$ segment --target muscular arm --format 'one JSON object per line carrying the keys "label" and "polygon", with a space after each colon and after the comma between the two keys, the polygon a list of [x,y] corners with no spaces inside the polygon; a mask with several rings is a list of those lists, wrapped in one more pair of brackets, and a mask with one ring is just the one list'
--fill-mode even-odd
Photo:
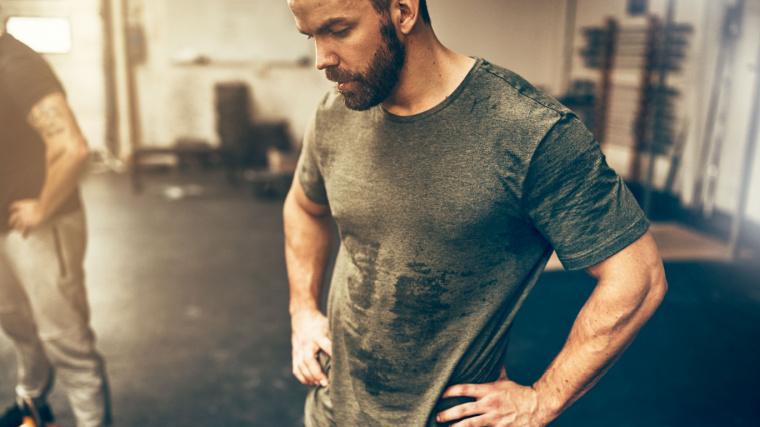
{"label": "muscular arm", "polygon": [[321,290],[330,253],[332,232],[331,216],[329,206],[317,204],[308,199],[296,177],[286,199],[283,210],[285,237],[285,251],[290,291],[290,309],[292,328],[293,360],[293,373],[303,384],[317,384],[326,385],[327,379],[316,359],[316,355],[320,349],[331,355],[331,345],[328,335],[328,326],[326,318],[319,309]]}
{"label": "muscular arm", "polygon": [[565,346],[548,368],[546,372],[533,386],[539,397],[540,405],[551,420],[573,403],[594,385],[618,359],[662,301],[667,289],[663,266],[653,237],[648,231],[644,236],[622,251],[605,261],[585,270],[598,281],[596,288],[581,310],[575,321]]}
{"label": "muscular arm", "polygon": [[506,373],[496,382],[482,385],[466,384],[453,386],[444,393],[444,397],[459,396],[475,396],[478,401],[452,408],[439,414],[439,421],[454,420],[467,416],[480,415],[452,425],[459,427],[490,425],[519,426],[541,426],[549,423],[593,386],[618,359],[659,305],[667,289],[662,263],[654,240],[649,232],[614,256],[586,270],[599,283],[577,316],[566,343],[544,374],[533,386],[522,386],[508,380]]}
{"label": "muscular arm", "polygon": [[89,153],[87,143],[63,94],[58,91],[46,96],[33,106],[27,117],[28,122],[41,136],[45,144],[46,177],[39,198],[16,201],[11,206],[10,226],[25,233],[30,229],[48,220],[71,194],[77,186],[80,175],[85,166]]}

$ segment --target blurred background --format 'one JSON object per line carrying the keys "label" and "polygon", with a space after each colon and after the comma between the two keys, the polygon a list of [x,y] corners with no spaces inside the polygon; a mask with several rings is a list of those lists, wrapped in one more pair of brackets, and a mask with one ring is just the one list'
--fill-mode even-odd
{"label": "blurred background", "polygon": [[[291,376],[287,285],[283,255],[281,205],[292,177],[306,121],[331,84],[314,66],[313,44],[297,31],[286,0],[0,0],[0,17],[7,31],[45,56],[66,87],[68,99],[91,146],[93,159],[81,185],[91,234],[86,266],[94,326],[110,372],[117,426],[301,426],[305,389]],[[609,163],[625,180],[653,222],[653,230],[665,262],[671,290],[659,311],[610,374],[554,424],[570,426],[691,426],[760,425],[760,368],[760,154],[757,149],[760,108],[760,0],[427,0],[435,32],[447,47],[509,68],[572,108],[594,133]],[[576,313],[594,286],[583,273],[566,272],[555,258],[517,318],[507,362],[511,378],[527,383],[535,381],[562,345]],[[0,399],[12,402],[16,367],[11,345],[2,337],[0,341]],[[62,426],[73,425],[64,394],[58,389],[51,399]]]}

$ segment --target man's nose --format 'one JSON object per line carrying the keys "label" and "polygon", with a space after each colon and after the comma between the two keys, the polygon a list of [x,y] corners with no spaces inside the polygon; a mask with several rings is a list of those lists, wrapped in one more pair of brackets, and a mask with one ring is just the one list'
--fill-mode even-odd
{"label": "man's nose", "polygon": [[336,54],[324,44],[317,42],[316,45],[316,69],[322,70],[327,67],[336,66],[339,64],[339,60],[337,54]]}

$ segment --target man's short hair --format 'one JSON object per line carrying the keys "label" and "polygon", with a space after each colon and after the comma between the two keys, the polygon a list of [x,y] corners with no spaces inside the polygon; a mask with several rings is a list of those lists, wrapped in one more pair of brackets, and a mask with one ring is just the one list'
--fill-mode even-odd
{"label": "man's short hair", "polygon": [[[384,15],[390,12],[389,11],[391,0],[370,0],[374,8],[379,14]],[[419,11],[420,15],[425,23],[430,24],[431,22],[429,14],[426,3],[426,0],[419,0]]]}

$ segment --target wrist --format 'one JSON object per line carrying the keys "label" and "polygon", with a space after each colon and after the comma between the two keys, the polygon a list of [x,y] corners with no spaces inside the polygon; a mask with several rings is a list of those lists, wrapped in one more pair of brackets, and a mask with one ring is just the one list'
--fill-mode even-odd
{"label": "wrist", "polygon": [[544,384],[540,380],[531,386],[535,392],[536,398],[536,415],[541,425],[547,425],[560,415],[564,407],[564,403],[557,392],[552,392],[552,389]]}
{"label": "wrist", "polygon": [[295,303],[291,302],[289,309],[290,314],[291,318],[296,316],[302,313],[311,312],[320,312],[319,308],[316,303],[311,303],[305,302]]}
{"label": "wrist", "polygon": [[53,212],[48,203],[44,203],[42,200],[38,200],[37,207],[38,214],[42,223],[46,221],[53,216]]}

